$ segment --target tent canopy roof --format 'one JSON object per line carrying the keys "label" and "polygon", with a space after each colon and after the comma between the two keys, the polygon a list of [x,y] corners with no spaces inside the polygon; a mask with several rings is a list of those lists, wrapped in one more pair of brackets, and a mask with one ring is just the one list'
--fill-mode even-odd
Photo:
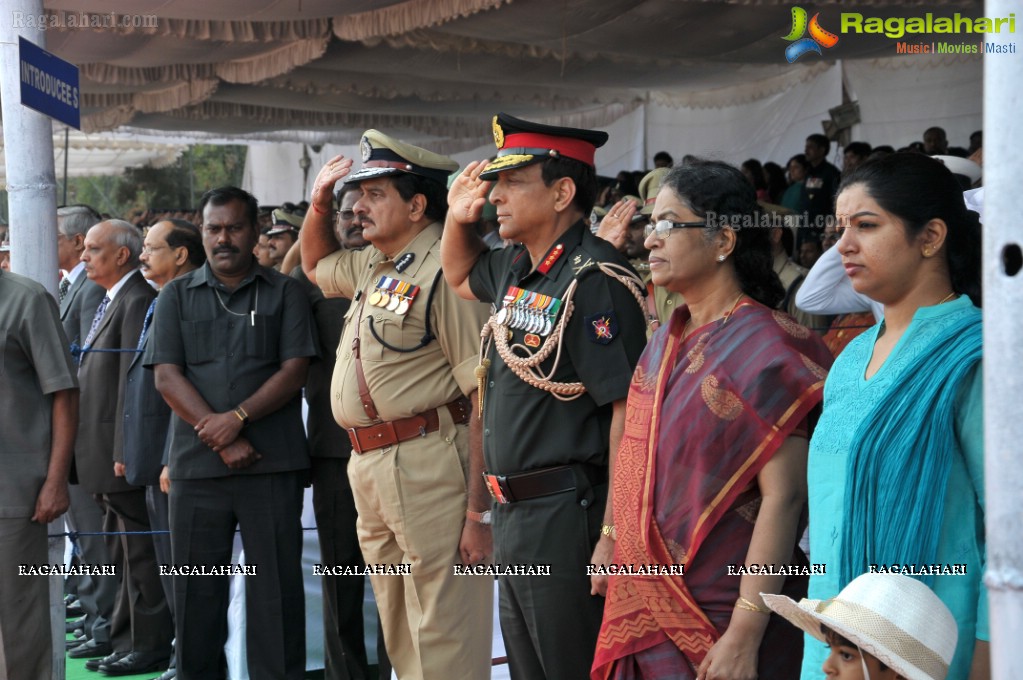
{"label": "tent canopy roof", "polygon": [[[789,65],[783,56],[795,4],[785,1],[615,0],[379,0],[133,0],[46,0],[46,49],[81,67],[83,131],[100,131],[126,126],[138,129],[280,138],[282,130],[303,130],[291,138],[314,143],[351,144],[365,128],[380,127],[448,153],[479,146],[489,138],[489,119],[498,111],[576,126],[604,126],[648,100],[676,106],[721,107],[754,100],[814,76],[828,61],[893,56],[893,40],[882,35],[842,34],[837,46]],[[851,3],[818,2],[821,26],[838,34],[842,11],[859,11],[870,17],[916,17],[927,11],[944,16],[980,17],[984,9],[980,0],[921,4],[880,0]]]}

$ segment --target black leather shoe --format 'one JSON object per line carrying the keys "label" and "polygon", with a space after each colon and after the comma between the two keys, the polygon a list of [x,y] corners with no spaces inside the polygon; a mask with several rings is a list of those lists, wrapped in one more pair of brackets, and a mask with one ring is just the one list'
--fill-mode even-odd
{"label": "black leather shoe", "polygon": [[112,645],[108,642],[98,643],[94,640],[90,640],[68,651],[68,657],[74,659],[81,659],[100,658],[109,655],[113,652]]}
{"label": "black leather shoe", "polygon": [[154,680],[175,680],[177,676],[176,673],[176,668],[172,667],[167,669],[164,673]]}
{"label": "black leather shoe", "polygon": [[127,656],[130,652],[124,651],[122,652],[114,652],[107,656],[102,658],[97,658],[86,661],[85,666],[86,669],[95,672],[99,670],[100,665],[104,664],[113,663]]}
{"label": "black leather shoe", "polygon": [[72,602],[66,604],[66,617],[69,618],[81,617],[85,613],[81,606],[80,602],[77,599]]}
{"label": "black leather shoe", "polygon": [[89,637],[85,635],[84,631],[79,630],[72,633],[72,638],[66,639],[66,649],[70,650],[89,641]]}
{"label": "black leather shoe", "polygon": [[75,630],[84,628],[86,617],[82,616],[83,617],[74,618],[66,620],[66,633],[73,633]]}
{"label": "black leather shoe", "polygon": [[107,664],[100,664],[99,671],[108,676],[123,676],[154,672],[166,668],[169,659],[166,653],[142,652],[132,652],[123,658],[113,663]]}

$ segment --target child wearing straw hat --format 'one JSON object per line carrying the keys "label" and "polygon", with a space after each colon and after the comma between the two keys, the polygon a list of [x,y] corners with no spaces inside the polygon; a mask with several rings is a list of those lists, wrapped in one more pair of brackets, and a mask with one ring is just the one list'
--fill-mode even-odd
{"label": "child wearing straw hat", "polygon": [[797,603],[786,596],[761,593],[766,606],[795,625],[828,645],[831,652],[821,668],[828,680],[945,680],[958,638],[957,624],[948,608],[927,586],[916,580],[899,574],[870,573],[859,576],[847,585],[836,597],[824,601],[804,599]]}

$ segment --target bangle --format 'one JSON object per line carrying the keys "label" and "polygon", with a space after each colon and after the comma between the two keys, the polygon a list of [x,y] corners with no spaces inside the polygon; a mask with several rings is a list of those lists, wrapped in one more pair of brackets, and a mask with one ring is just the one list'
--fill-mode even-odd
{"label": "bangle", "polygon": [[767,608],[759,606],[744,597],[740,596],[734,606],[738,608],[759,613],[770,614],[771,610]]}
{"label": "bangle", "polygon": [[247,413],[240,404],[233,410],[233,414],[244,424],[248,424],[249,418]]}
{"label": "bangle", "polygon": [[311,203],[311,206],[314,211],[318,214],[323,215],[327,215],[328,213],[320,208],[315,203]]}
{"label": "bangle", "polygon": [[601,534],[609,537],[613,540],[617,541],[617,534],[615,525],[601,524]]}

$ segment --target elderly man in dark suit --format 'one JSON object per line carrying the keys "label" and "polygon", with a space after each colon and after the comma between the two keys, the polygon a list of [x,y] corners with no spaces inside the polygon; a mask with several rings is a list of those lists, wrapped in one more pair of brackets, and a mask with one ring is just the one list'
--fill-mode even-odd
{"label": "elderly man in dark suit", "polygon": [[[57,235],[58,265],[66,273],[58,286],[60,319],[69,342],[76,346],[83,342],[94,314],[104,295],[104,288],[87,278],[81,258],[86,234],[91,227],[101,221],[100,215],[86,204],[60,207],[57,212]],[[111,643],[111,620],[119,581],[117,576],[84,574],[68,580],[77,579],[73,586],[85,616],[85,620],[76,623],[82,628],[81,637],[75,638],[80,643],[92,640],[104,648]],[[103,531],[103,513],[92,496],[78,484],[71,484],[69,488],[71,503],[65,519],[69,531],[91,534]],[[77,538],[80,563],[90,565],[110,565],[110,556],[102,536],[84,535]],[[121,635],[127,635],[127,630],[122,626]]]}
{"label": "elderly man in dark suit", "polygon": [[[161,472],[165,466],[171,410],[155,387],[153,372],[144,368],[142,356],[148,344],[153,311],[156,303],[155,298],[146,314],[137,347],[139,351],[133,356],[128,370],[123,425],[125,477],[129,484],[145,487],[147,509],[151,527],[155,531],[169,531],[169,510],[167,493],[161,489]],[[192,224],[176,218],[159,222],[148,230],[140,258],[142,275],[159,289],[168,282],[201,266],[206,260],[200,230]],[[171,548],[169,534],[153,534],[157,562],[163,567],[171,565]],[[173,598],[172,581],[170,575],[161,575],[161,582],[173,618]],[[158,680],[169,680],[177,676],[173,660],[170,667]]]}
{"label": "elderly man in dark suit", "polygon": [[[82,488],[95,495],[104,511],[104,530],[112,532],[149,532],[150,526],[143,489],[129,484],[124,478],[123,447],[123,418],[127,370],[135,354],[146,313],[156,294],[137,269],[142,248],[141,233],[131,224],[118,220],[109,220],[92,227],[86,235],[82,257],[88,277],[106,290],[85,337],[79,373],[82,395],[82,404],[75,456],[77,476]],[[115,622],[126,615],[130,622],[130,638],[125,646],[117,640],[117,648],[103,650],[92,640],[93,649],[71,650],[72,657],[107,655],[95,666],[106,675],[113,676],[151,672],[166,666],[170,653],[172,625],[168,606],[160,583],[152,538],[144,533],[107,536],[108,549],[123,578],[115,607]]]}

